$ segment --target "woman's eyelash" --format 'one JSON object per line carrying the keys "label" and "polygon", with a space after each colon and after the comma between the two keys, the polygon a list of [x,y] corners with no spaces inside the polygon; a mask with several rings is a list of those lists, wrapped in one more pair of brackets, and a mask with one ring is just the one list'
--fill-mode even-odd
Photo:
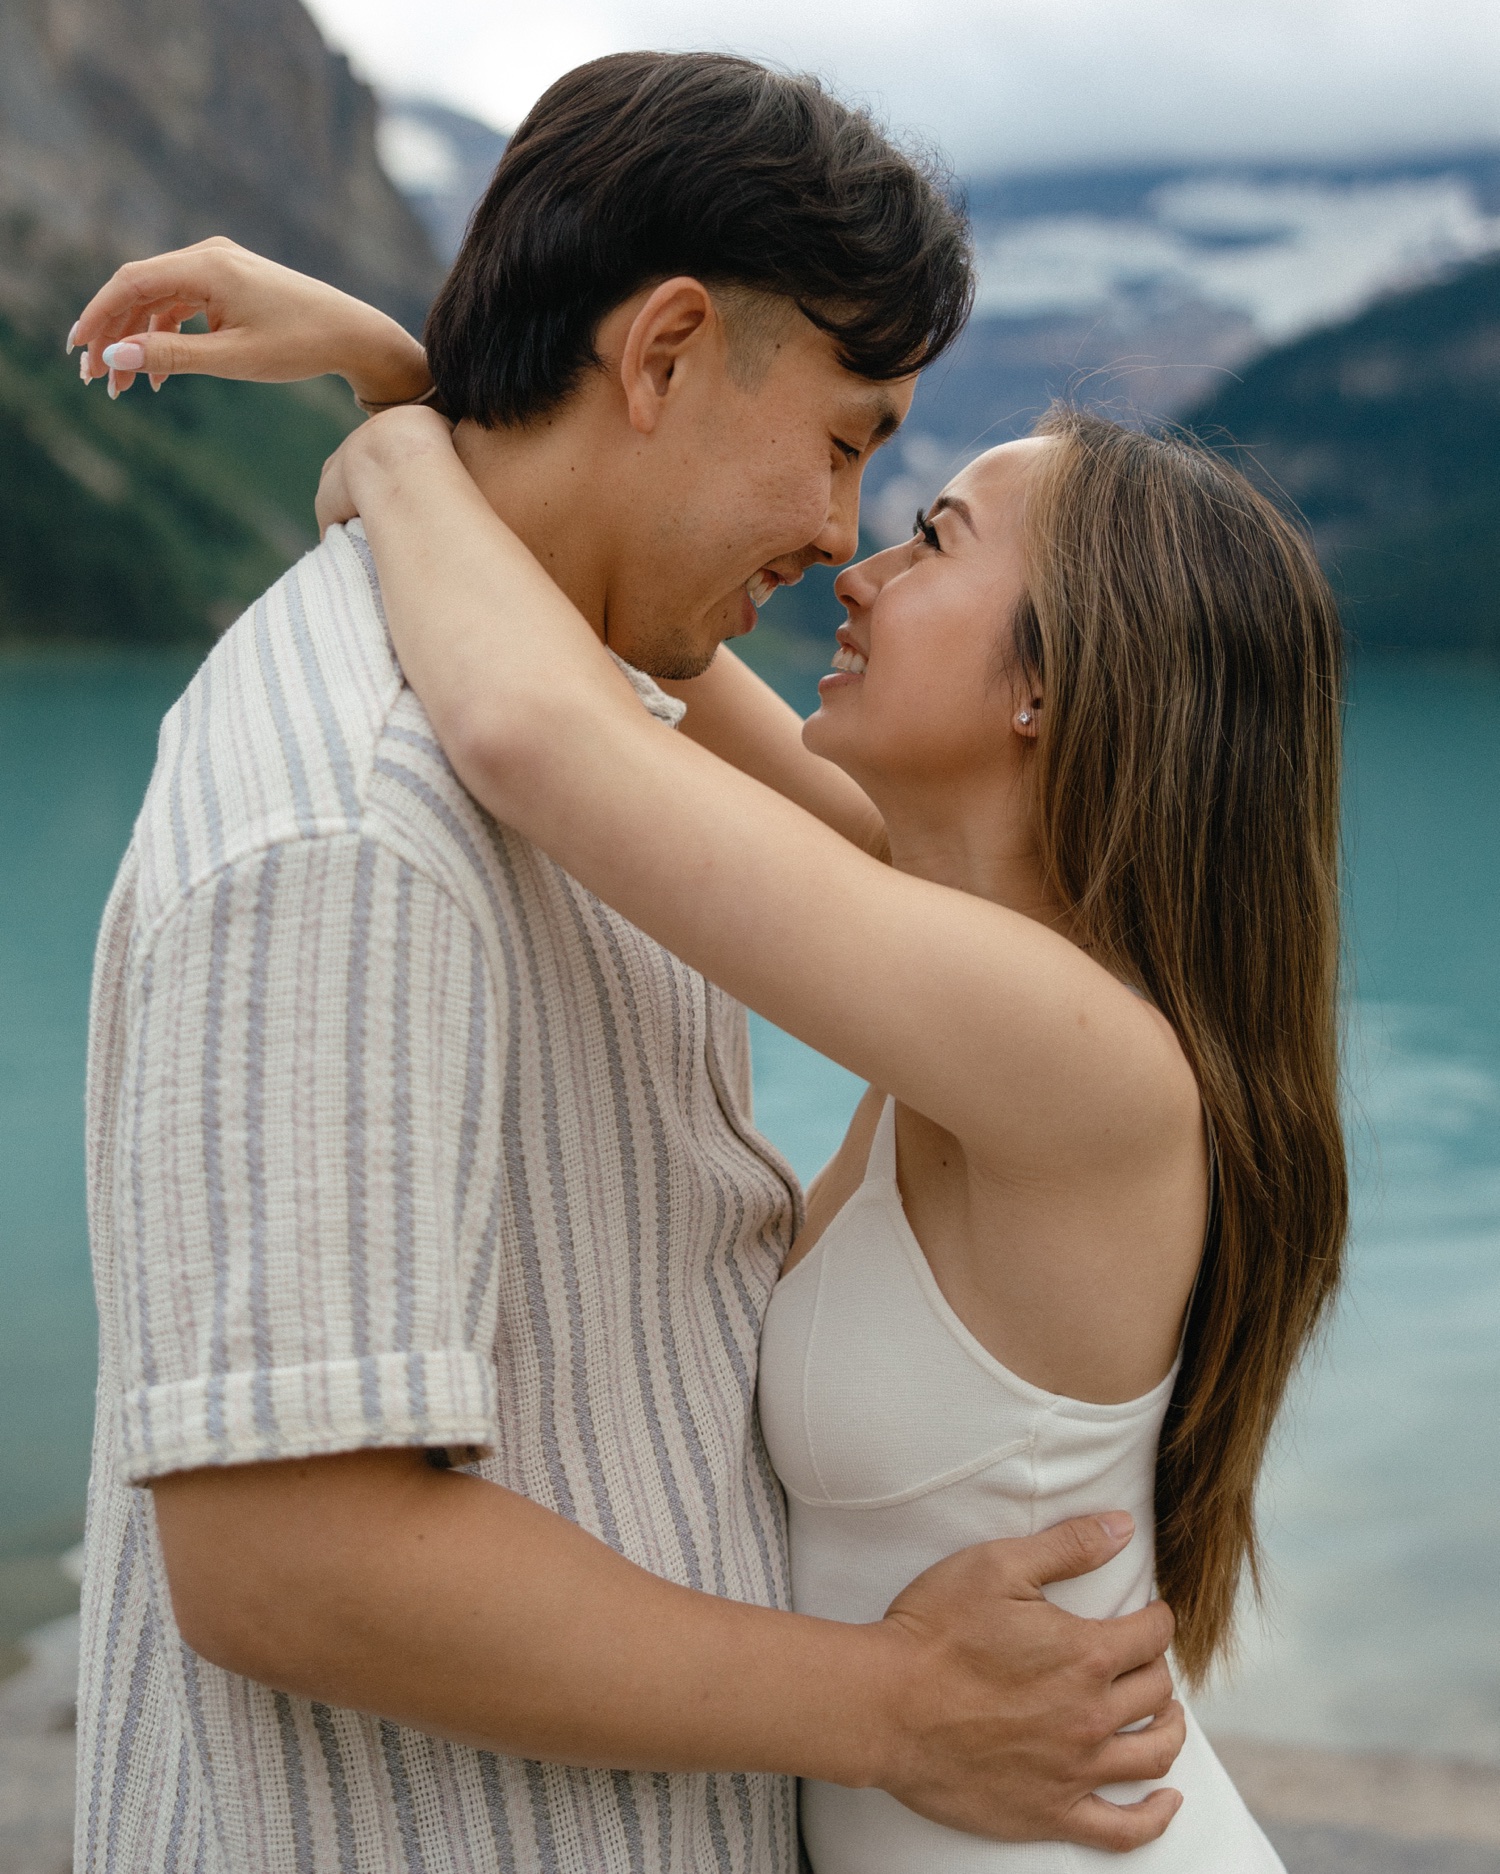
{"label": "woman's eyelash", "polygon": [[924,544],[941,551],[941,544],[935,526],[929,519],[926,511],[919,509],[914,520],[913,536],[920,537]]}

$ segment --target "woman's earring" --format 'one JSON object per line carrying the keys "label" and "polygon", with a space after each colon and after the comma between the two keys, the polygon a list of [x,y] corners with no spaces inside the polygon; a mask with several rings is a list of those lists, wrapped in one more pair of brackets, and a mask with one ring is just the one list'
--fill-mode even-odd
{"label": "woman's earring", "polygon": [[1029,726],[1032,721],[1032,713],[1028,710],[1022,710],[1017,717],[1018,724],[1023,727]]}

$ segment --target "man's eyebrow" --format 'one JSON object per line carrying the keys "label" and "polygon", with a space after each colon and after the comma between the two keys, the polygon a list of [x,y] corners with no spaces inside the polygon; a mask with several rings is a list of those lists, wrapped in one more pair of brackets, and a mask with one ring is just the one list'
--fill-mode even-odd
{"label": "man's eyebrow", "polygon": [[871,434],[869,447],[873,449],[885,442],[899,429],[903,418],[892,403],[882,397],[875,401],[873,412],[877,419]]}
{"label": "man's eyebrow", "polygon": [[927,514],[929,521],[944,511],[953,511],[965,524],[971,533],[977,538],[977,531],[972,512],[968,505],[960,498],[945,494],[938,497],[928,510]]}
{"label": "man's eyebrow", "polygon": [[893,403],[883,395],[878,393],[860,400],[860,415],[856,418],[851,409],[848,420],[852,422],[869,420],[871,426],[869,438],[864,450],[872,452],[886,441],[900,428],[903,418]]}

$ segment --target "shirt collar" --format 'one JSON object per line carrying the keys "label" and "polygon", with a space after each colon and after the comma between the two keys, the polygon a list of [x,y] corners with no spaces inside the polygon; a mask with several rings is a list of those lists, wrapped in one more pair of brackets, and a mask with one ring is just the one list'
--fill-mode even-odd
{"label": "shirt collar", "polygon": [[629,682],[647,711],[670,727],[676,727],[686,712],[686,703],[670,696],[649,676],[620,657],[611,650],[609,654]]}

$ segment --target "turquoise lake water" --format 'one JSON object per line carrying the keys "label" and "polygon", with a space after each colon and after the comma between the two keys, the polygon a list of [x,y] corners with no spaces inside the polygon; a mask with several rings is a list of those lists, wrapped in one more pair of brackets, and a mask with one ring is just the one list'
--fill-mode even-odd
{"label": "turquoise lake water", "polygon": [[[1206,1702],[1205,1715],[1227,1728],[1332,1744],[1434,1751],[1500,1761],[1500,816],[1500,669],[1409,660],[1366,663],[1358,672],[1349,719],[1353,1008],[1348,1070],[1358,1206],[1352,1282],[1327,1346],[1305,1375],[1267,1486],[1265,1511],[1275,1584],[1269,1625],[1253,1626],[1238,1682]],[[88,979],[97,920],[152,762],[157,722],[190,673],[180,659],[0,657],[0,1035],[0,1640],[55,1609],[51,1556],[75,1540],[87,1471],[94,1341],[82,1193],[81,1110]],[[859,1089],[849,1075],[758,1020],[753,1024],[759,1122],[808,1177],[834,1148]]]}

